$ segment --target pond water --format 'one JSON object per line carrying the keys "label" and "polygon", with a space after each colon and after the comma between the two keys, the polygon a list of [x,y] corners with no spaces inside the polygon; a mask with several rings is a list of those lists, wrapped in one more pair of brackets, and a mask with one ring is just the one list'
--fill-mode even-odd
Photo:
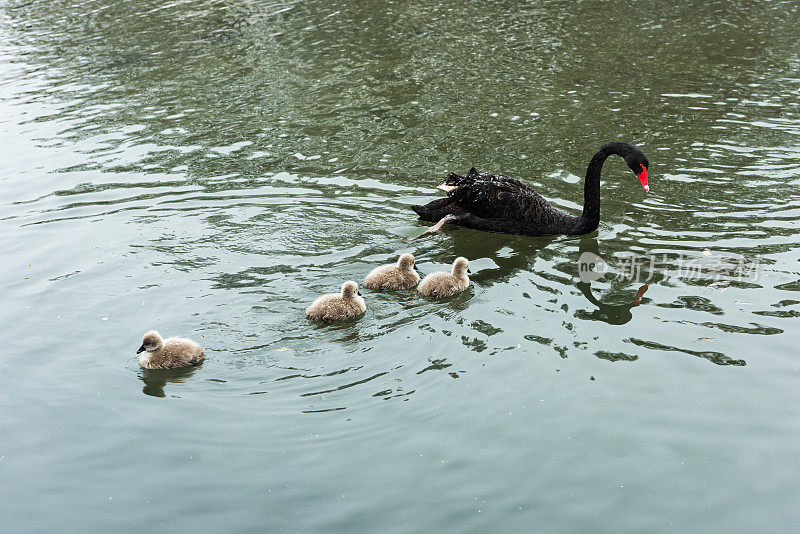
{"label": "pond water", "polygon": [[[800,426],[800,221],[800,102],[799,9],[795,2],[462,2],[257,2],[245,0],[128,1],[16,0],[0,4],[0,279],[0,512],[14,532],[270,531],[395,532],[789,532],[798,530]],[[580,211],[585,166],[599,145],[614,138],[637,144],[649,157],[651,193],[645,193],[620,158],[609,158],[603,173],[601,227],[589,236],[540,238],[483,233],[452,226],[411,244],[406,240],[426,228],[407,207],[442,195],[435,187],[448,172],[476,168],[523,179],[565,211]],[[306,322],[302,311],[316,297],[405,252],[413,252],[423,273],[447,267],[458,254],[470,258],[472,288],[443,302],[363,290],[369,309],[361,320],[328,327]],[[150,328],[199,340],[209,357],[199,369],[159,372],[139,370],[135,351]],[[599,280],[581,283],[579,258],[586,252],[603,256],[608,272]]]}

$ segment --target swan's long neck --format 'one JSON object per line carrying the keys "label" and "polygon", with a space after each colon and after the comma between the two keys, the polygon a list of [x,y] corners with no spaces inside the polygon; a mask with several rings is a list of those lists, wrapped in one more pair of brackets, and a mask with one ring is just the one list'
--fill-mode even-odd
{"label": "swan's long neck", "polygon": [[609,154],[601,149],[592,158],[587,168],[584,184],[584,205],[582,214],[579,220],[579,225],[582,233],[586,233],[594,230],[599,226],[600,210],[600,180],[602,167]]}
{"label": "swan's long neck", "polygon": [[604,163],[608,156],[612,154],[616,154],[624,157],[633,147],[627,143],[617,142],[613,142],[605,145],[599,149],[592,158],[587,168],[584,184],[584,208],[578,224],[580,233],[587,233],[597,229],[599,224],[600,212],[600,185],[601,171]]}

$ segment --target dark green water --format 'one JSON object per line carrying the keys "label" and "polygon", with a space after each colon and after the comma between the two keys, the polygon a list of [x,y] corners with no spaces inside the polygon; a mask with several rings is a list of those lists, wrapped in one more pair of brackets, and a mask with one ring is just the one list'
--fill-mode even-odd
{"label": "dark green water", "polygon": [[[629,532],[794,532],[800,527],[800,363],[798,353],[800,270],[800,15],[795,2],[415,2],[92,1],[23,0],[0,3],[0,488],[0,518],[12,532]],[[613,138],[636,143],[651,159],[651,193],[646,194],[618,157],[605,165],[601,227],[587,238],[536,239],[451,228],[410,245],[404,239],[424,229],[407,206],[443,194],[434,188],[448,171],[487,170],[526,180],[564,210],[579,211],[585,166],[598,146]],[[311,299],[409,250],[425,273],[444,267],[458,254],[470,258],[473,285],[469,293],[441,302],[364,291],[369,311],[359,322],[324,328],[307,322],[302,313]],[[134,356],[144,330],[200,340],[210,358],[200,369],[143,373]],[[585,251],[600,252],[612,269],[602,280],[579,285],[578,258]],[[646,263],[656,257],[660,268],[624,277],[629,256]],[[649,283],[640,306],[631,306],[644,282]]]}

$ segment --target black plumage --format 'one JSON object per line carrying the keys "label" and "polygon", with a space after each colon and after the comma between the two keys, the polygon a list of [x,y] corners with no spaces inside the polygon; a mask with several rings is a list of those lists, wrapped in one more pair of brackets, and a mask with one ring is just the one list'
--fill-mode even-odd
{"label": "black plumage", "polygon": [[605,159],[613,153],[623,157],[634,173],[643,174],[642,184],[647,189],[647,169],[649,162],[642,152],[629,143],[613,142],[602,146],[589,163],[584,186],[584,208],[581,216],[572,216],[557,210],[532,188],[518,180],[499,175],[478,172],[474,167],[464,176],[452,173],[446,177],[445,184],[452,187],[447,197],[435,200],[423,206],[411,206],[422,220],[447,222],[479,230],[537,236],[560,234],[574,235],[587,233],[597,229],[599,222],[599,196],[600,172]]}

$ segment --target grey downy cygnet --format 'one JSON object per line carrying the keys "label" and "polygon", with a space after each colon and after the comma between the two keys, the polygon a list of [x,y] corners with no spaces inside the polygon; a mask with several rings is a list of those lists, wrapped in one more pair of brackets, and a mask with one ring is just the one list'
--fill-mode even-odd
{"label": "grey downy cygnet", "polygon": [[164,340],[157,331],[150,331],[143,335],[142,343],[136,354],[140,354],[138,361],[141,367],[149,369],[167,369],[201,364],[205,357],[203,350],[198,343],[186,338],[174,337]]}
{"label": "grey downy cygnet", "polygon": [[419,275],[416,271],[414,256],[409,253],[404,253],[399,258],[396,264],[385,265],[374,268],[366,277],[364,281],[364,287],[369,289],[386,290],[410,289],[416,286],[420,279]]}
{"label": "grey downy cygnet", "polygon": [[322,295],[313,302],[306,310],[306,315],[307,319],[318,320],[329,322],[341,321],[357,317],[366,311],[366,307],[364,299],[360,296],[357,283],[353,281],[347,281],[342,285],[341,293],[334,293]]}
{"label": "grey downy cygnet", "polygon": [[423,279],[418,286],[417,290],[421,296],[441,298],[448,297],[465,290],[469,287],[468,268],[468,260],[462,257],[458,257],[453,264],[451,273],[445,272],[435,272],[430,274]]}

